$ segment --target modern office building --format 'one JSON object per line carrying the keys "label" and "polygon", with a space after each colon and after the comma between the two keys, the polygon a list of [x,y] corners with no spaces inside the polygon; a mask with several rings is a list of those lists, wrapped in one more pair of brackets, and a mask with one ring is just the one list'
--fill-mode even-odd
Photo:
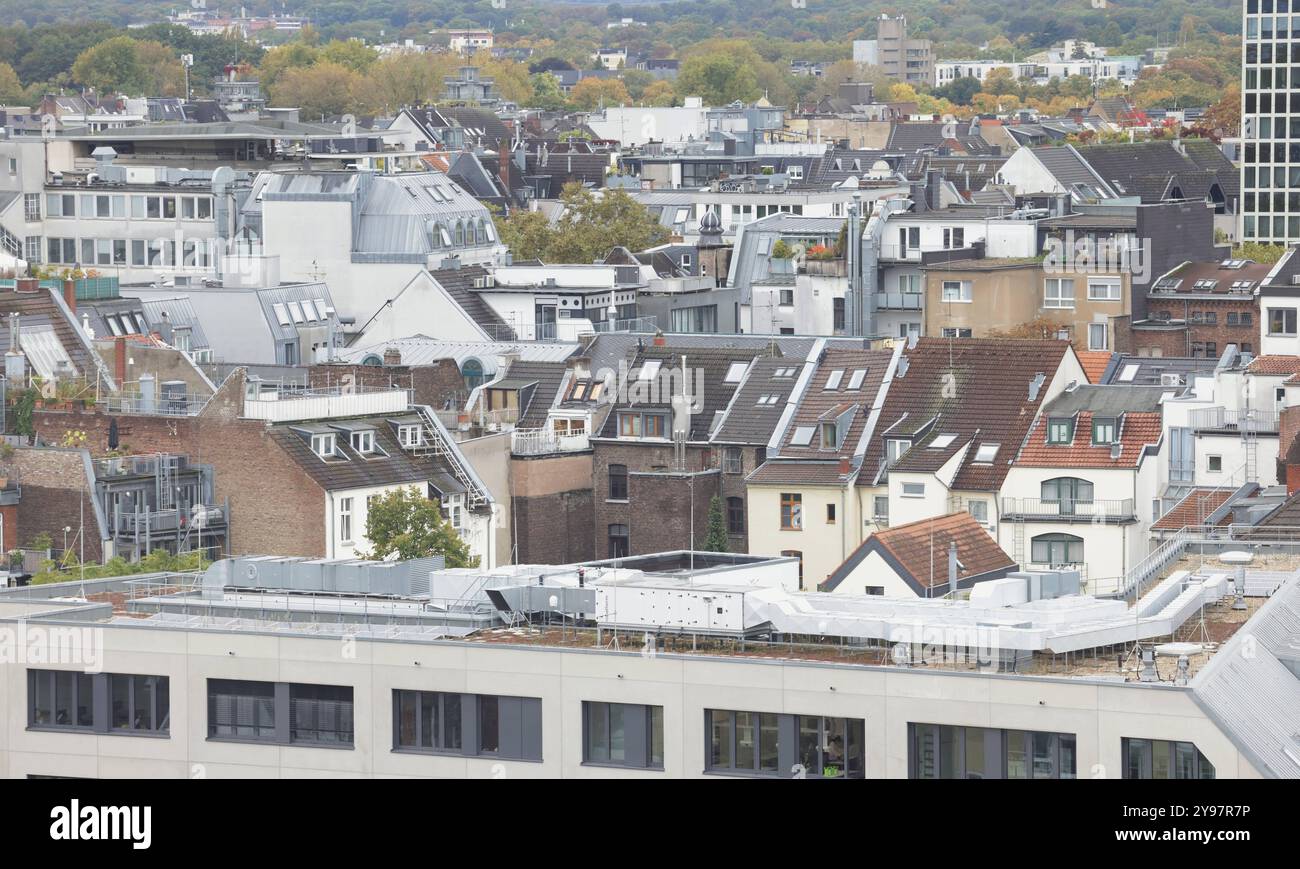
{"label": "modern office building", "polygon": [[8,656],[0,666],[0,777],[222,777],[679,778],[1300,778],[1295,644],[1300,574],[1261,550],[1239,577],[1216,554],[1240,542],[1218,540],[1173,551],[1167,574],[1135,603],[1077,595],[1077,573],[1015,574],[981,583],[966,600],[912,600],[794,592],[795,559],[679,552],[587,564],[479,571],[440,569],[436,560],[385,563],[253,557],[218,562],[201,577],[159,576],[79,582],[77,600],[60,584],[0,591],[0,630],[25,632],[20,649],[39,648],[46,656]]}
{"label": "modern office building", "polygon": [[1286,11],[1286,0],[1246,0],[1244,7],[1244,33],[1241,186],[1242,198],[1240,236],[1241,240],[1288,244],[1300,239],[1300,142],[1293,137],[1300,134],[1300,84],[1294,77],[1298,68],[1289,66],[1289,39],[1300,39],[1300,17],[1274,16],[1274,11]]}

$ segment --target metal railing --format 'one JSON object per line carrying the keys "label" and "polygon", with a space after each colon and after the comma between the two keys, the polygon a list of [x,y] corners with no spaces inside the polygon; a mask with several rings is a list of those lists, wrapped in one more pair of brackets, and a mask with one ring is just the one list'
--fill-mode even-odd
{"label": "metal railing", "polygon": [[594,323],[593,325],[596,332],[652,332],[656,330],[657,318],[653,316],[646,316],[633,318],[608,320]]}
{"label": "metal railing", "polygon": [[1214,407],[1195,410],[1191,412],[1191,422],[1193,429],[1200,431],[1211,431],[1271,433],[1277,433],[1279,429],[1280,414],[1278,412],[1253,409],[1243,411],[1231,410],[1221,407]]}
{"label": "metal railing", "polygon": [[514,455],[541,455],[554,453],[575,452],[590,449],[590,439],[586,432],[575,434],[559,434],[552,430],[544,429],[514,430],[512,434],[511,449]]}
{"label": "metal railing", "polygon": [[1135,519],[1135,505],[1133,499],[1111,500],[1091,500],[1085,501],[1062,499],[1049,500],[1037,498],[1003,498],[1002,503],[1003,518],[1012,520],[1035,519],[1094,522],[1117,521],[1131,521]]}
{"label": "metal railing", "polygon": [[125,393],[103,397],[98,404],[106,412],[112,414],[176,416],[193,416],[199,414],[211,396],[196,394],[192,394],[143,397],[139,394]]}
{"label": "metal railing", "polygon": [[883,292],[874,293],[877,310],[922,310],[924,294],[919,293]]}
{"label": "metal railing", "polygon": [[203,505],[201,513],[178,509],[131,513],[120,513],[115,516],[113,522],[115,534],[119,536],[145,536],[157,534],[170,534],[184,531],[188,527],[207,529],[224,527],[226,523],[226,511],[219,505]]}

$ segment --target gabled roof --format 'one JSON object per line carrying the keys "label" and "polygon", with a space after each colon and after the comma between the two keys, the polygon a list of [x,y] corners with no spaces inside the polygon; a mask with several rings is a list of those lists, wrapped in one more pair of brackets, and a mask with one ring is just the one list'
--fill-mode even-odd
{"label": "gabled roof", "polygon": [[[1067,341],[1045,340],[922,338],[904,354],[905,362],[890,384],[882,412],[866,454],[859,485],[875,486],[884,474],[885,440],[894,436],[912,440],[912,446],[893,467],[900,471],[933,472],[945,465],[960,448],[970,444],[952,480],[952,488],[987,491],[999,489],[1056,372],[1071,349]],[[979,444],[998,444],[998,449],[991,462],[976,462]],[[943,449],[927,448],[939,434],[954,435],[953,441]],[[1031,399],[1031,386],[1041,373],[1043,381]]]}
{"label": "gabled roof", "polygon": [[1076,354],[1090,383],[1095,384],[1100,383],[1108,367],[1113,355],[1111,351],[1084,351],[1076,350]]}
{"label": "gabled roof", "polygon": [[488,275],[488,270],[478,265],[465,265],[458,268],[447,268],[434,270],[429,273],[438,284],[442,286],[471,319],[495,339],[506,341],[515,340],[515,333],[495,309],[474,292],[474,281]]}
{"label": "gabled roof", "polygon": [[532,429],[544,426],[550,409],[554,402],[567,370],[567,362],[545,362],[516,360],[510,364],[505,376],[510,381],[521,383],[533,383],[533,388],[529,390],[526,403],[521,403],[516,427],[520,429]]}
{"label": "gabled roof", "polygon": [[[629,363],[630,376],[635,379],[646,361],[658,360],[660,364],[656,380],[660,383],[670,383],[679,391],[684,382],[689,395],[699,402],[699,410],[690,414],[688,441],[708,441],[718,414],[726,410],[739,384],[726,382],[726,375],[734,362],[748,363],[765,352],[765,348],[750,349],[732,348],[690,348],[669,344],[658,346],[651,344],[635,352]],[[627,409],[672,410],[671,395],[651,395],[652,401],[616,402],[601,432],[601,437],[614,438],[618,436],[618,411]],[[681,369],[683,355],[688,375],[684,377]]]}
{"label": "gabled roof", "polygon": [[[780,458],[833,458],[852,455],[866,425],[870,412],[893,355],[891,351],[830,347],[816,364],[778,447]],[[819,426],[824,423],[832,423],[842,418],[849,419],[841,441],[834,448],[822,449]],[[802,444],[796,442],[800,429],[812,431],[811,441]],[[859,382],[856,372],[863,372]]]}
{"label": "gabled roof", "polygon": [[1255,357],[1246,369],[1247,373],[1258,376],[1290,376],[1300,371],[1300,356],[1271,354]]}
{"label": "gabled roof", "polygon": [[[1209,196],[1212,185],[1216,184],[1226,192],[1226,185],[1235,183],[1236,171],[1230,164],[1214,166],[1208,169],[1183,154],[1172,141],[1152,141],[1139,143],[1086,146],[1078,149],[1079,155],[1121,196],[1140,196],[1142,202],[1158,202],[1168,198],[1202,199]],[[1205,156],[1198,151],[1198,158],[1205,160]]]}
{"label": "gabled roof", "polygon": [[[1018,467],[1044,467],[1135,468],[1158,447],[1163,436],[1163,416],[1160,405],[1162,396],[1170,392],[1169,387],[1097,386],[1081,386],[1060,396],[1044,408],[1015,460]],[[1070,418],[1074,420],[1071,441],[1058,444],[1048,442],[1048,430],[1051,419]],[[1093,420],[1102,418],[1116,420],[1117,429],[1115,443],[1093,443]]]}
{"label": "gabled roof", "polygon": [[[7,327],[10,314],[19,314],[20,345],[28,355],[36,373],[45,377],[56,376],[58,372],[39,370],[47,364],[56,366],[59,361],[70,363],[76,375],[93,381],[97,372],[98,357],[63,301],[61,294],[57,290],[41,287],[34,292],[19,293],[14,289],[0,289],[0,316]],[[0,353],[9,351],[9,328],[2,328],[0,332]]]}
{"label": "gabled roof", "polygon": [[767,444],[784,411],[788,400],[798,381],[798,376],[804,367],[802,359],[778,358],[758,358],[747,372],[746,378],[732,401],[720,426],[715,431],[712,438],[714,443]]}
{"label": "gabled roof", "polygon": [[1098,190],[1105,199],[1115,195],[1104,180],[1098,176],[1072,145],[1035,147],[1032,153],[1043,166],[1061,185],[1070,190],[1075,190],[1077,186],[1081,185]]}
{"label": "gabled roof", "polygon": [[970,513],[964,511],[926,519],[878,531],[869,536],[823,583],[822,590],[831,592],[842,582],[873,552],[878,553],[919,596],[940,596],[949,592],[948,559],[950,544],[957,543],[957,584],[959,589],[969,588],[979,581],[999,578],[1016,569],[1017,565]]}

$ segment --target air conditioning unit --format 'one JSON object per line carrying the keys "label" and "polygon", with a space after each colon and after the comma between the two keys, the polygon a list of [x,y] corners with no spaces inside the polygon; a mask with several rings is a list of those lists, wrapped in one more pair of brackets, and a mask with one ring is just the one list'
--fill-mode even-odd
{"label": "air conditioning unit", "polygon": [[1161,386],[1179,386],[1183,385],[1183,376],[1177,373],[1163,373],[1161,376]]}

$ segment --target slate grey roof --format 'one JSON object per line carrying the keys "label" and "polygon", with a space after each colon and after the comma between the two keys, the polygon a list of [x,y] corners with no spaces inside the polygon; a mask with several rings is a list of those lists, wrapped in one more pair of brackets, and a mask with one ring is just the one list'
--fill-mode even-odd
{"label": "slate grey roof", "polygon": [[[804,364],[803,358],[758,358],[749,369],[746,378],[737,391],[720,426],[715,430],[712,439],[713,443],[767,444],[784,411]],[[761,396],[776,396],[776,402],[757,403]],[[776,372],[794,371],[794,375],[775,377]]]}
{"label": "slate grey roof", "polygon": [[[567,362],[527,362],[520,360],[512,363],[506,374],[506,381],[518,384],[535,384],[528,394],[526,405],[521,401],[516,427],[520,429],[534,429],[544,426],[550,409],[553,405],[567,369]],[[501,382],[492,386],[501,387]]]}
{"label": "slate grey roof", "polygon": [[1054,177],[1064,186],[1071,189],[1080,184],[1099,189],[1109,197],[1115,195],[1106,182],[1098,176],[1072,145],[1062,146],[1048,146],[1034,149],[1033,154]]}
{"label": "slate grey roof", "polygon": [[516,336],[513,330],[498,313],[473,290],[474,279],[486,276],[489,272],[480,265],[466,265],[458,268],[437,269],[429,273],[437,281],[469,316],[491,336],[504,340],[514,340]]}
{"label": "slate grey roof", "polygon": [[579,344],[560,342],[524,342],[460,341],[433,338],[421,334],[343,350],[338,354],[341,360],[347,362],[362,362],[370,357],[382,358],[385,348],[394,347],[401,353],[403,365],[430,365],[442,359],[454,359],[460,368],[471,359],[481,363],[485,375],[492,376],[497,370],[497,357],[516,353],[524,361],[562,361],[578,350]]}
{"label": "slate grey roof", "polygon": [[[676,348],[695,349],[735,349],[755,351],[753,355],[759,355],[773,343],[778,347],[782,355],[798,362],[802,362],[818,339],[814,337],[781,335],[770,336],[731,334],[686,334],[670,333],[665,336],[668,344]],[[650,333],[598,333],[585,352],[591,359],[591,366],[593,373],[604,369],[617,372],[619,361],[631,358],[639,343],[649,346],[654,338]],[[848,346],[861,346],[861,340],[847,339],[825,339],[830,346],[842,343]]]}
{"label": "slate grey roof", "polygon": [[[1182,376],[1184,383],[1189,383],[1192,376],[1198,374],[1208,376],[1213,374],[1218,362],[1217,358],[1163,357],[1142,357],[1124,354],[1116,354],[1112,358],[1100,380],[1101,384],[1121,384],[1131,386],[1150,386],[1159,385],[1163,374],[1178,374]],[[1121,379],[1129,366],[1136,366],[1130,379]]]}
{"label": "slate grey roof", "polygon": [[1102,385],[1081,385],[1070,391],[1061,394],[1044,409],[1045,414],[1055,416],[1067,416],[1083,411],[1090,411],[1096,416],[1116,416],[1130,412],[1161,412],[1161,398],[1173,390],[1169,387],[1154,386]]}
{"label": "slate grey roof", "polygon": [[1193,699],[1236,745],[1263,776],[1291,779],[1300,778],[1300,732],[1296,731],[1300,716],[1300,679],[1297,675],[1297,658],[1300,648],[1300,574],[1291,576],[1255,614],[1228,640],[1196,675],[1191,684]]}
{"label": "slate grey roof", "polygon": [[[396,425],[383,416],[298,424],[281,424],[270,427],[270,436],[323,490],[332,491],[426,481],[447,470],[432,456],[414,456],[403,450],[396,439]],[[375,443],[386,455],[364,459],[352,449],[346,429],[356,422],[371,423],[375,431]],[[336,460],[323,460],[312,451],[308,431],[337,431],[336,448],[340,458]]]}

